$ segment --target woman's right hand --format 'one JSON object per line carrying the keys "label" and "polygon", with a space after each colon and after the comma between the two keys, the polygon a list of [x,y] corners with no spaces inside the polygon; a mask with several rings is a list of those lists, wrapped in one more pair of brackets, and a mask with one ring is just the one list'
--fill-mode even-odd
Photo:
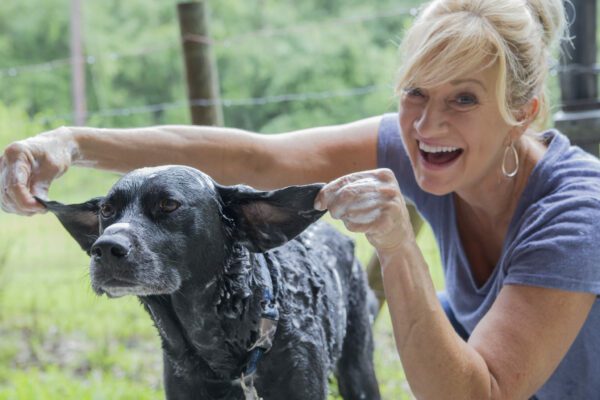
{"label": "woman's right hand", "polygon": [[62,127],[21,141],[17,141],[7,146],[0,158],[0,204],[3,211],[24,215],[32,215],[45,212],[45,208],[35,200],[34,196],[46,199],[49,187],[53,180],[64,174],[71,164],[76,150],[75,142],[71,138],[69,128]]}

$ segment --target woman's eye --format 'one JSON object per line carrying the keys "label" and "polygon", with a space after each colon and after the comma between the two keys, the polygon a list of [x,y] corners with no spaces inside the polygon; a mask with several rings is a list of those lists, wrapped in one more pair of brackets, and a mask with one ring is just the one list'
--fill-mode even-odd
{"label": "woman's eye", "polygon": [[403,96],[401,100],[402,101],[406,102],[407,105],[413,104],[417,105],[421,105],[426,103],[427,99],[427,95],[423,91],[422,89],[418,88],[405,88],[403,91]]}
{"label": "woman's eye", "polygon": [[410,97],[424,97],[424,95],[421,89],[417,88],[408,88],[404,90],[404,92],[405,94]]}
{"label": "woman's eye", "polygon": [[178,209],[179,208],[181,204],[175,200],[171,199],[164,199],[160,201],[159,206],[160,210],[165,213],[169,213],[174,211]]}
{"label": "woman's eye", "polygon": [[111,205],[107,203],[103,204],[102,204],[100,208],[100,213],[103,218],[108,218],[112,217],[115,213],[115,208]]}
{"label": "woman's eye", "polygon": [[473,105],[478,104],[477,98],[473,95],[469,94],[462,94],[458,96],[452,101],[456,104],[460,106],[469,106]]}

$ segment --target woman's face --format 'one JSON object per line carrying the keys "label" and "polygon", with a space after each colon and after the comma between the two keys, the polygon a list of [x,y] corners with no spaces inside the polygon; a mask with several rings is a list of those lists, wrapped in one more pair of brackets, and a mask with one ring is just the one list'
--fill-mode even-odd
{"label": "woman's face", "polygon": [[478,73],[465,76],[437,87],[425,89],[417,88],[405,88],[401,97],[399,117],[403,139],[408,152],[417,182],[422,189],[432,194],[443,195],[451,192],[481,187],[486,178],[496,180],[501,170],[501,163],[511,126],[506,123],[501,116],[495,94],[497,68],[489,68]]}

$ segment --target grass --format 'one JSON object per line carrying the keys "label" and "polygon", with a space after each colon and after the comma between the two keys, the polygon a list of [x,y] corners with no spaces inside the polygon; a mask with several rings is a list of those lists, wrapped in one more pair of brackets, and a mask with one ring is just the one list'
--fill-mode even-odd
{"label": "grass", "polygon": [[[42,215],[29,218],[0,213],[0,343],[0,399],[78,399],[162,399],[162,363],[159,339],[150,319],[134,297],[129,297],[112,300],[95,296],[90,288],[87,267],[89,260],[52,215]],[[395,348],[389,316],[385,307],[375,325],[376,349],[376,368],[384,399],[411,399]],[[50,198],[66,202],[79,202],[105,192],[115,179],[114,175],[84,170],[71,171],[55,185]],[[425,229],[419,236],[419,242],[432,269],[433,281],[439,286],[442,280],[436,248],[429,230]],[[357,241],[357,254],[365,264],[372,252],[362,235],[354,235]]]}

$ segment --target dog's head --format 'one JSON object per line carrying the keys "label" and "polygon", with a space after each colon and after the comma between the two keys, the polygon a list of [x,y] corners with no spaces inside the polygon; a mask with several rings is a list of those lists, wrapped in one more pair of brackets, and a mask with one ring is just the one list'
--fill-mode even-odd
{"label": "dog's head", "polygon": [[214,266],[220,265],[233,245],[240,245],[252,252],[263,252],[283,244],[300,233],[324,213],[313,209],[313,202],[322,184],[295,186],[268,192],[257,191],[247,186],[221,186],[197,169],[181,166],[167,166],[135,170],[121,178],[111,189],[106,197],[92,199],[82,204],[68,205],[38,199],[56,216],[71,235],[91,257],[90,273],[93,289],[98,293],[116,297],[128,294],[141,296],[174,293],[188,278],[210,280],[215,273]]}

